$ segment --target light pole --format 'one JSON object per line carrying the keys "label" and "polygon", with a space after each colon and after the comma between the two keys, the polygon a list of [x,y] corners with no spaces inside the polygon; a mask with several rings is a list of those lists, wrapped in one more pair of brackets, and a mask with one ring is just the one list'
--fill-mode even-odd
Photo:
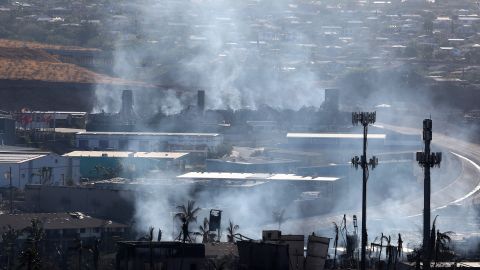
{"label": "light pole", "polygon": [[351,161],[352,164],[357,170],[360,165],[363,172],[363,178],[362,201],[362,228],[361,251],[361,260],[360,264],[361,270],[366,270],[366,248],[367,244],[366,213],[367,209],[366,205],[367,191],[368,169],[369,165],[373,170],[378,163],[378,159],[374,156],[368,161],[367,160],[366,150],[367,146],[367,142],[368,126],[376,122],[376,112],[352,112],[352,124],[355,125],[359,125],[359,124],[363,126],[363,154],[361,157],[355,156]]}
{"label": "light pole", "polygon": [[430,207],[430,188],[431,190],[430,168],[437,166],[439,167],[442,159],[442,152],[430,153],[430,145],[432,138],[432,119],[425,119],[423,122],[423,138],[425,145],[424,152],[416,152],[416,159],[419,164],[424,170],[424,202],[423,225],[423,269],[430,269],[430,216],[431,212]]}
{"label": "light pole", "polygon": [[4,178],[7,180],[9,180],[9,184],[10,200],[10,214],[13,214],[13,196],[12,179],[12,172],[11,167],[9,167],[9,171],[4,173]]}

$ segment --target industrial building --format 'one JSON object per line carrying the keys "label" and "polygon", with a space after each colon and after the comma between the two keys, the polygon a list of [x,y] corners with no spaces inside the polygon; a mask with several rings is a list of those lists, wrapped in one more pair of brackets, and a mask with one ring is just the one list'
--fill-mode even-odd
{"label": "industrial building", "polygon": [[[307,148],[313,147],[316,148],[320,147],[325,148],[333,147],[337,148],[342,146],[357,147],[361,147],[363,139],[363,134],[357,133],[288,133],[286,137],[288,142],[288,146]],[[420,135],[408,135],[396,133],[372,133],[367,135],[369,147],[377,148],[394,147],[406,147],[411,148],[420,147],[421,140]]]}
{"label": "industrial building", "polygon": [[[80,212],[72,212],[68,213],[64,212],[60,212],[56,213],[33,213],[11,214],[4,214],[0,215],[0,234],[4,232],[9,226],[18,231],[21,231],[31,225],[31,219],[37,219],[42,222],[42,226],[47,236],[58,236],[60,238],[72,240],[77,237],[82,238],[102,238],[102,234],[115,232],[119,234],[126,233],[128,229],[127,225],[122,224],[111,221],[91,217]],[[48,240],[52,241],[55,239],[49,238]]]}
{"label": "industrial building", "polygon": [[114,177],[136,178],[145,176],[149,172],[153,170],[160,170],[165,171],[180,172],[184,171],[185,167],[188,162],[189,153],[169,152],[145,152],[99,151],[74,151],[63,155],[65,157],[72,158],[76,164],[79,164],[80,174],[82,178],[95,179],[103,178],[104,174],[111,172],[115,174]]}
{"label": "industrial building", "polygon": [[221,172],[254,173],[290,173],[295,172],[295,169],[300,166],[300,162],[295,160],[272,159],[258,158],[244,158],[240,159],[206,159],[206,171],[211,172]]}
{"label": "industrial building", "polygon": [[87,113],[85,112],[59,111],[25,111],[21,112],[15,112],[15,124],[16,128],[25,129],[25,130],[34,129],[39,129],[39,130],[55,128],[79,128],[77,129],[85,128],[85,124]]}
{"label": "industrial building", "polygon": [[205,263],[205,247],[203,244],[172,242],[150,242],[146,241],[142,242],[138,241],[128,241],[126,242],[118,242],[118,249],[116,259],[116,269],[121,270],[136,269],[140,270],[155,269],[162,269],[171,270],[175,269],[182,270],[197,270],[204,269]]}
{"label": "industrial building", "polygon": [[[18,232],[22,232],[16,241],[24,241],[27,237],[23,230],[31,225],[31,221],[35,219],[41,222],[42,228],[45,234],[44,239],[45,239],[43,248],[51,252],[57,252],[56,248],[60,245],[67,247],[74,247],[76,241],[81,240],[86,247],[88,243],[101,238],[103,247],[108,250],[114,250],[114,239],[122,239],[126,238],[129,232],[129,226],[109,220],[106,220],[92,217],[79,212],[58,212],[56,213],[33,213],[11,214],[4,214],[0,215],[0,235],[4,233],[10,227]],[[2,238],[0,238],[0,243],[2,243]]]}
{"label": "industrial building", "polygon": [[8,113],[0,112],[0,145],[14,145],[16,140],[15,127],[15,121],[12,115]]}
{"label": "industrial building", "polygon": [[80,132],[76,134],[76,145],[79,149],[86,150],[114,150],[123,151],[127,150],[134,151],[175,151],[184,150],[182,151],[194,150],[215,151],[223,142],[223,135],[214,133],[166,133],[144,132]]}
{"label": "industrial building", "polygon": [[275,230],[262,232],[262,241],[241,241],[237,242],[239,258],[240,269],[265,270],[275,270],[279,269],[286,270],[323,270],[327,258],[330,239],[313,235],[308,236],[307,240],[306,257],[304,253],[304,249],[305,235],[282,235],[281,231]]}
{"label": "industrial building", "polygon": [[11,185],[16,188],[23,189],[25,185],[30,184],[53,185],[64,185],[78,183],[80,176],[77,165],[73,163],[71,159],[53,153],[41,151],[37,149],[4,146],[0,148],[0,171],[3,181],[0,181],[0,187],[9,187],[11,180]]}

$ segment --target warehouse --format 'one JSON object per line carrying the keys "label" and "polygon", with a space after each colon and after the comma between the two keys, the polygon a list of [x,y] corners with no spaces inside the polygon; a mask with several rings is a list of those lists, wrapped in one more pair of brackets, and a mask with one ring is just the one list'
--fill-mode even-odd
{"label": "warehouse", "polygon": [[[174,171],[183,171],[188,161],[189,153],[165,152],[143,152],[109,151],[73,151],[62,156],[72,158],[79,165],[81,178],[93,179],[119,177],[132,178],[143,177],[147,173],[153,170]],[[117,175],[108,175],[109,171]],[[106,173],[108,177],[103,177]]]}
{"label": "warehouse", "polygon": [[10,147],[0,147],[0,177],[4,178],[0,182],[0,187],[6,187],[10,186],[10,180],[13,187],[23,189],[26,184],[64,185],[78,182],[79,178],[79,173],[78,168],[69,158],[60,156],[54,153],[38,151],[37,149]]}
{"label": "warehouse", "polygon": [[189,150],[202,150],[215,151],[223,142],[223,136],[215,133],[165,133],[143,132],[80,132],[76,134],[76,145],[79,149],[86,150],[117,150],[148,151],[166,151]]}

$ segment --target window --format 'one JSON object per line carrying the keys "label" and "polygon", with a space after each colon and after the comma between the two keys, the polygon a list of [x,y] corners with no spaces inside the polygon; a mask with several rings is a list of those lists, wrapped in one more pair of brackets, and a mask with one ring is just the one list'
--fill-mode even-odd
{"label": "window", "polygon": [[86,231],[86,229],[85,228],[81,228],[80,231],[80,233],[85,233]]}
{"label": "window", "polygon": [[79,140],[79,148],[84,149],[88,149],[89,147],[89,141],[87,140]]}
{"label": "window", "polygon": [[109,141],[107,140],[99,140],[99,149],[105,149],[109,148]]}
{"label": "window", "polygon": [[139,151],[149,151],[149,141],[139,141]]}
{"label": "window", "polygon": [[119,140],[119,150],[128,150],[129,142],[128,140]]}

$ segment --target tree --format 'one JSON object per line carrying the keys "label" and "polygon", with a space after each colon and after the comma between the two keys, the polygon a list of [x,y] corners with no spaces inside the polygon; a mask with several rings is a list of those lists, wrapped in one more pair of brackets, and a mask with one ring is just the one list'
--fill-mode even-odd
{"label": "tree", "polygon": [[189,242],[193,241],[190,239],[189,224],[192,222],[197,222],[197,216],[200,209],[199,207],[195,207],[195,201],[188,200],[186,207],[185,205],[181,205],[177,206],[177,210],[180,211],[174,216],[179,219],[182,225],[181,226],[181,232],[177,239],[181,240],[184,243],[188,241]]}
{"label": "tree", "polygon": [[278,225],[278,230],[282,229],[281,228],[282,223],[283,224],[285,220],[285,215],[284,217],[285,212],[285,209],[281,209],[283,210],[275,211],[273,213],[273,217],[275,221]]}
{"label": "tree", "polygon": [[334,244],[333,242],[334,248],[334,255],[333,264],[333,268],[336,269],[336,261],[337,251],[339,236],[339,226],[335,223],[337,222],[333,222],[335,235]]}
{"label": "tree", "polygon": [[15,255],[15,248],[16,242],[18,238],[19,232],[17,231],[9,225],[8,224],[8,228],[2,235],[3,253],[7,261],[7,268],[8,270],[13,269],[14,265]]}
{"label": "tree", "polygon": [[234,243],[235,241],[236,231],[240,228],[239,225],[234,225],[234,223],[230,220],[229,219],[229,224],[226,230],[227,232],[227,241],[230,243]]}
{"label": "tree", "polygon": [[19,257],[19,268],[25,268],[25,267],[29,270],[34,270],[41,269],[42,263],[39,244],[44,237],[44,233],[41,222],[37,219],[31,219],[31,226],[28,227],[22,230],[23,233],[27,234],[27,238],[23,249]]}

